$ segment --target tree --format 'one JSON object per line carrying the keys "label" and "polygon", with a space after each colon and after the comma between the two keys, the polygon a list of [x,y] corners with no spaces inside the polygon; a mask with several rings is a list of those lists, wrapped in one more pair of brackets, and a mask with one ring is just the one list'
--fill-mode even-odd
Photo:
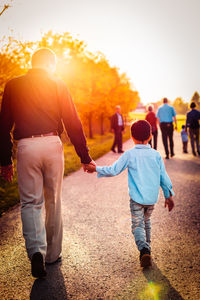
{"label": "tree", "polygon": [[186,113],[188,110],[188,103],[184,103],[181,97],[179,97],[175,99],[173,103],[173,105],[175,109],[177,114],[186,114]]}
{"label": "tree", "polygon": [[191,102],[195,102],[198,108],[199,105],[200,107],[200,96],[198,92],[196,91],[193,95],[191,99]]}
{"label": "tree", "polygon": [[101,134],[104,134],[104,128],[105,120],[109,120],[117,104],[121,105],[122,113],[126,115],[131,109],[135,108],[139,99],[137,91],[132,91],[129,79],[123,74],[120,75],[117,69],[110,66],[109,63],[103,54],[99,52],[95,53],[88,52],[84,42],[72,37],[69,33],[55,34],[50,31],[43,36],[41,40],[35,43],[22,43],[11,38],[4,48],[0,55],[0,68],[0,87],[2,90],[5,83],[12,77],[22,74],[28,69],[31,55],[34,49],[41,47],[47,47],[51,49],[56,53],[57,59],[57,66],[56,75],[65,81],[71,93],[83,124],[87,129],[89,133],[89,137],[93,138],[94,129],[97,122],[100,126]]}
{"label": "tree", "polygon": [[0,17],[4,12],[4,11],[8,9],[10,6],[11,5],[7,5],[5,4],[2,10],[1,12],[0,10]]}
{"label": "tree", "polygon": [[9,36],[8,41],[3,40],[2,42],[3,46],[1,47],[0,60],[0,97],[1,97],[3,93],[4,87],[7,81],[14,77],[18,76],[26,72],[29,63],[33,45],[33,43],[27,43],[29,42],[24,43],[17,41],[11,37],[10,38]]}

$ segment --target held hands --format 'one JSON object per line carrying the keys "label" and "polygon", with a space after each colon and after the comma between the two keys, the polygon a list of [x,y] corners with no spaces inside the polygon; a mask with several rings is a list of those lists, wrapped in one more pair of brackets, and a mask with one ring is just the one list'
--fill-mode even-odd
{"label": "held hands", "polygon": [[6,166],[2,166],[1,169],[1,175],[4,179],[5,180],[9,182],[12,182],[13,178],[13,165],[10,165]]}
{"label": "held hands", "polygon": [[84,172],[91,173],[92,173],[96,171],[96,164],[93,160],[88,164],[82,164]]}
{"label": "held hands", "polygon": [[174,206],[174,202],[171,195],[170,197],[165,199],[165,208],[168,207],[169,213],[173,208]]}

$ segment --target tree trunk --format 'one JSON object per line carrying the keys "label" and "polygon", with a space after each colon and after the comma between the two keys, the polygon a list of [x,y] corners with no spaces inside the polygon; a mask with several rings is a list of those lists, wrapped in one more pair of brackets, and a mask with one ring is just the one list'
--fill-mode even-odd
{"label": "tree trunk", "polygon": [[105,114],[101,113],[100,120],[100,128],[101,132],[100,130],[102,136],[103,134],[104,136],[104,115]]}
{"label": "tree trunk", "polygon": [[92,140],[93,136],[92,121],[92,113],[89,113],[88,119],[89,131],[89,138],[91,138]]}

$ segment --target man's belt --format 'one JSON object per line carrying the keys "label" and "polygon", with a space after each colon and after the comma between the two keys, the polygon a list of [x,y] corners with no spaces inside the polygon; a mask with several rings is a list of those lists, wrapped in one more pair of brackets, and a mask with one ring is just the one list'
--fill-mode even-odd
{"label": "man's belt", "polygon": [[26,138],[42,137],[51,136],[57,136],[58,135],[57,131],[52,132],[43,134],[41,134],[33,135]]}

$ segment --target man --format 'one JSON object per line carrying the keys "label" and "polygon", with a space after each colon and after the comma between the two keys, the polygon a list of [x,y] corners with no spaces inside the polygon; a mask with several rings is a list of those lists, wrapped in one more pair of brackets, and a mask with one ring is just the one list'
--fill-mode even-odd
{"label": "man", "polygon": [[[28,256],[31,261],[32,275],[37,278],[45,277],[46,273],[44,262],[49,263],[53,263],[61,259],[62,241],[63,228],[62,228],[61,205],[61,196],[63,173],[64,168],[63,159],[63,147],[59,137],[61,120],[63,122],[69,137],[74,147],[82,162],[84,170],[86,164],[94,163],[89,155],[87,146],[81,123],[76,111],[74,104],[67,88],[63,82],[55,78],[51,73],[55,71],[56,65],[56,58],[54,53],[45,47],[35,52],[32,57],[32,68],[25,75],[12,79],[6,84],[3,96],[0,118],[0,138],[1,148],[0,152],[1,174],[5,179],[11,181],[13,176],[12,155],[12,142],[10,133],[14,125],[14,139],[18,140],[17,155],[17,163],[18,183],[20,195],[22,224],[26,247]],[[46,211],[45,224],[43,223],[42,210],[44,203],[44,198]]]}
{"label": "man", "polygon": [[169,139],[170,149],[171,157],[175,156],[174,152],[173,133],[173,120],[175,123],[175,129],[177,129],[177,125],[176,114],[175,110],[172,106],[168,105],[168,100],[169,99],[165,98],[163,100],[163,105],[158,109],[157,116],[162,135],[162,139],[166,155],[165,159],[169,159],[168,139]]}
{"label": "man", "polygon": [[191,111],[187,113],[186,122],[186,132],[188,127],[189,127],[189,132],[191,144],[192,150],[193,155],[196,156],[195,145],[194,141],[195,143],[196,141],[196,146],[197,152],[200,156],[199,139],[199,125],[200,115],[200,111],[199,111],[195,109],[196,105],[195,102],[191,102],[190,106],[191,110]]}
{"label": "man", "polygon": [[122,153],[124,152],[122,149],[122,133],[124,129],[124,123],[123,118],[120,112],[121,112],[121,108],[118,104],[116,107],[116,112],[111,118],[111,130],[114,134],[114,142],[111,149],[114,153],[116,153],[115,148],[117,145],[118,149],[118,153]]}

